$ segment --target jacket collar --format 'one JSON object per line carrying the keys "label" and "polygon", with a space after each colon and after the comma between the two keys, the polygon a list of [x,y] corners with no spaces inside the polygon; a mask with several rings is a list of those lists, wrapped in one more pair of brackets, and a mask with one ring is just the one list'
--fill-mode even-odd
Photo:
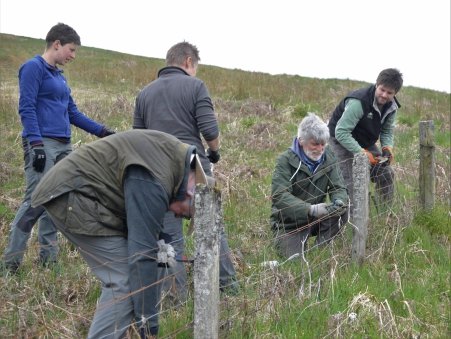
{"label": "jacket collar", "polygon": [[53,72],[63,73],[64,72],[63,69],[61,69],[55,66],[53,66],[47,63],[44,58],[40,55],[36,55],[36,57],[35,58],[40,61],[43,65],[45,67],[50,71]]}
{"label": "jacket collar", "polygon": [[165,75],[174,74],[183,74],[189,76],[190,76],[186,71],[179,67],[175,66],[168,66],[159,70],[158,75],[158,77]]}
{"label": "jacket collar", "polygon": [[296,154],[300,161],[306,165],[312,173],[315,173],[318,168],[325,160],[325,152],[318,161],[310,160],[312,159],[308,158],[303,149],[300,145],[297,137],[295,137],[292,144],[291,148],[290,148],[294,154]]}

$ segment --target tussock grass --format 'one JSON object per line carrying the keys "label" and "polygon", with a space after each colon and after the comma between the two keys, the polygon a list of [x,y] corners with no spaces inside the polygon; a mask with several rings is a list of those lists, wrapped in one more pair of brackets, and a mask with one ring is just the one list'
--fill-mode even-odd
{"label": "tussock grass", "polygon": [[[308,111],[314,111],[326,120],[342,96],[365,83],[350,80],[318,79],[289,75],[271,76],[266,74],[201,65],[198,75],[207,85],[213,98],[222,133],[221,160],[213,169],[222,189],[225,225],[241,288],[239,295],[221,297],[220,338],[420,338],[444,338],[450,336],[450,277],[449,273],[450,209],[450,94],[409,87],[403,88],[399,96],[402,107],[396,129],[395,168],[397,179],[395,202],[388,211],[371,210],[365,265],[355,266],[351,260],[352,225],[348,224],[333,243],[317,248],[310,240],[305,255],[286,262],[276,254],[269,225],[271,176],[277,155],[290,146],[298,124]],[[62,238],[58,265],[45,269],[35,264],[38,251],[36,236],[32,236],[22,269],[17,274],[0,276],[0,337],[47,337],[70,338],[86,337],[100,288],[76,250]],[[140,89],[156,77],[163,60],[82,47],[74,63],[64,69],[79,108],[93,118],[121,131],[131,129],[134,100]],[[0,34],[0,129],[3,146],[0,151],[0,253],[5,249],[11,221],[23,195],[24,180],[19,118],[17,112],[17,68],[28,58],[43,51],[44,41]],[[418,121],[433,118],[436,130],[437,192],[436,207],[430,212],[421,211],[418,204],[418,168],[419,162]],[[161,317],[161,338],[192,338],[193,305],[191,297],[186,304],[177,307],[164,300]],[[96,139],[75,128],[72,141],[76,146]],[[261,262],[276,259],[282,264],[275,268],[263,267]],[[193,254],[192,238],[187,236],[188,257]],[[132,329],[130,337],[137,337]]]}

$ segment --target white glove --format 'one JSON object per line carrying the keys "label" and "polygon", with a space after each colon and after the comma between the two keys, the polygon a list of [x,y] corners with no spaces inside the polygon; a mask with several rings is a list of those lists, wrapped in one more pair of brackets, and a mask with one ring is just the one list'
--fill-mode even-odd
{"label": "white glove", "polygon": [[164,240],[162,239],[157,242],[159,249],[159,250],[157,254],[157,262],[163,264],[167,265],[170,267],[174,267],[176,263],[175,256],[175,251],[172,245],[170,244],[166,244]]}
{"label": "white glove", "polygon": [[316,218],[320,218],[328,214],[330,214],[329,213],[326,207],[330,204],[323,203],[319,203],[321,204],[315,204],[311,205],[309,211],[309,215]]}

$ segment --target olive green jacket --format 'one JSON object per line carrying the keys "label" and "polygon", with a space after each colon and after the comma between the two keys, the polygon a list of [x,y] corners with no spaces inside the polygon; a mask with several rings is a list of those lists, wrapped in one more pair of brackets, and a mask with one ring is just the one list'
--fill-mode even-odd
{"label": "olive green jacket", "polygon": [[347,204],[348,196],[345,184],[336,159],[331,149],[328,145],[325,150],[325,160],[317,169],[313,175],[308,168],[290,148],[278,157],[272,179],[272,203],[271,224],[274,229],[282,228],[286,230],[295,229],[304,226],[310,222],[308,213],[311,205],[325,202],[328,195],[331,202],[338,198]]}
{"label": "olive green jacket", "polygon": [[51,206],[52,216],[58,219],[68,231],[79,234],[104,236],[115,235],[125,235],[127,231],[126,227],[125,204],[123,189],[123,180],[127,167],[131,165],[140,165],[147,169],[162,186],[168,195],[168,202],[174,199],[183,200],[185,194],[190,167],[190,157],[196,148],[181,142],[176,138],[165,133],[151,130],[132,130],[112,135],[84,145],[59,162],[43,177],[32,195],[32,207],[42,205],[47,208]]}

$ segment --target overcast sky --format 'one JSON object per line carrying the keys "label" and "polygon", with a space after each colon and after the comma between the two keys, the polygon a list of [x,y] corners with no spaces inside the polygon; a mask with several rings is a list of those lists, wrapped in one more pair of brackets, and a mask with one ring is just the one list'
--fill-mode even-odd
{"label": "overcast sky", "polygon": [[200,50],[201,64],[276,74],[294,74],[308,77],[350,79],[374,82],[380,70],[390,67],[398,68],[404,75],[404,85],[450,92],[451,75],[450,66],[450,0],[277,0],[272,1],[260,0],[126,0],[59,1],[49,0],[0,0],[0,32],[17,35],[44,39],[50,27],[59,22],[63,22],[71,26],[79,33],[83,45],[150,57],[165,58],[166,52],[173,44],[184,40],[195,44]]}

